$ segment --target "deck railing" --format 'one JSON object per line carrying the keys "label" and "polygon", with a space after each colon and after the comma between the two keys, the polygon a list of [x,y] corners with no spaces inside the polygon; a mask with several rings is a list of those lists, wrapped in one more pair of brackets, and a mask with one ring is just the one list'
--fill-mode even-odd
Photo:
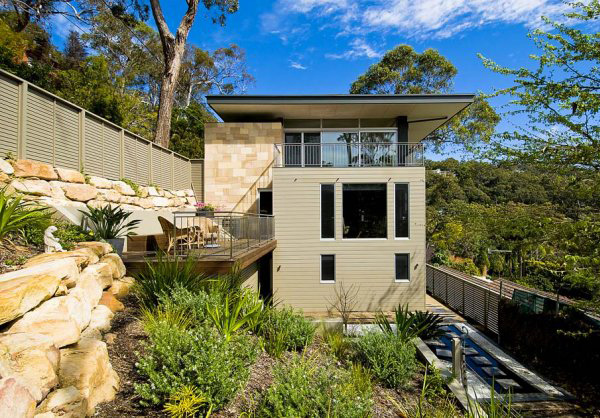
{"label": "deck railing", "polygon": [[282,167],[405,167],[424,166],[424,155],[423,144],[419,143],[317,143],[291,144],[275,144],[275,167]]}
{"label": "deck railing", "polygon": [[232,259],[250,250],[258,247],[274,239],[274,217],[269,215],[235,212],[216,211],[210,212],[181,211],[174,213],[173,247],[175,256],[222,257]]}

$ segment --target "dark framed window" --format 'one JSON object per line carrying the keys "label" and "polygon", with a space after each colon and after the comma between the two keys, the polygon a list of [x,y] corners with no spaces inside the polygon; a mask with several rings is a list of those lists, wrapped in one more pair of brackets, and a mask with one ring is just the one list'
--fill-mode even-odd
{"label": "dark framed window", "polygon": [[395,281],[410,281],[410,255],[405,253],[401,253],[399,254],[395,254]]}
{"label": "dark framed window", "polygon": [[343,184],[343,238],[355,239],[368,238],[387,238],[387,195],[385,183],[365,184]]}
{"label": "dark framed window", "polygon": [[409,238],[409,184],[395,184],[395,238]]}
{"label": "dark framed window", "polygon": [[335,184],[321,184],[321,238],[328,239],[335,238]]}
{"label": "dark framed window", "polygon": [[321,255],[321,282],[335,282],[335,255]]}

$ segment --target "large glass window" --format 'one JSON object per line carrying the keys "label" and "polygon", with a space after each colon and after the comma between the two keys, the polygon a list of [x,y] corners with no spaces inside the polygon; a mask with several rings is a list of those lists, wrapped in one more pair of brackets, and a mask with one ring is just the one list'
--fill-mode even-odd
{"label": "large glass window", "polygon": [[410,280],[410,254],[395,254],[395,281],[406,281]]}
{"label": "large glass window", "polygon": [[386,193],[386,183],[380,184],[343,184],[343,238],[387,238],[387,216]]}
{"label": "large glass window", "polygon": [[396,142],[397,132],[364,132],[364,131],[360,133],[361,148],[360,149],[360,166],[397,166],[398,160],[398,150],[396,145],[391,145]]}
{"label": "large glass window", "polygon": [[318,132],[303,132],[304,151],[305,155],[304,156],[305,166],[321,166],[321,150],[320,146],[321,138],[321,134]]}
{"label": "large glass window", "polygon": [[358,165],[358,139],[359,137],[357,132],[339,132],[327,131],[321,133],[322,149],[322,154],[323,166],[341,167],[356,166]]}
{"label": "large glass window", "polygon": [[321,184],[321,238],[328,239],[335,238],[335,217],[334,213],[335,209],[334,198],[334,192],[335,188],[334,184]]}
{"label": "large glass window", "polygon": [[321,255],[321,282],[335,282],[335,255]]}
{"label": "large glass window", "polygon": [[395,184],[395,238],[409,238],[409,188],[408,184]]}

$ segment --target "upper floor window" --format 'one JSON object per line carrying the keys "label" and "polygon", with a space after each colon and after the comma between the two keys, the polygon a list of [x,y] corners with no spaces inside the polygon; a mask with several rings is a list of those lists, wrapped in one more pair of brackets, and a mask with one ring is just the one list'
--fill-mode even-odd
{"label": "upper floor window", "polygon": [[335,184],[321,184],[321,239],[331,239],[335,238]]}
{"label": "upper floor window", "polygon": [[343,238],[357,239],[366,238],[387,238],[387,196],[385,183],[365,184],[343,184]]}
{"label": "upper floor window", "polygon": [[409,238],[409,184],[395,184],[395,238]]}

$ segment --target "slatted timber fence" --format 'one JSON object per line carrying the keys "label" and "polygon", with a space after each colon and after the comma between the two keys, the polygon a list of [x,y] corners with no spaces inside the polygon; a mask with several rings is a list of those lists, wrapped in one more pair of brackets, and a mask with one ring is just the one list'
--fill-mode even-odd
{"label": "slatted timber fence", "polygon": [[[192,166],[201,167],[203,161],[189,159],[139,136],[49,92],[5,71],[0,70],[0,158],[10,153],[18,158],[31,159],[74,170],[84,170],[86,174],[117,180],[121,178],[127,178],[141,185],[155,184],[166,189],[189,189],[192,184]],[[195,187],[201,187],[195,182]]]}
{"label": "slatted timber fence", "polygon": [[465,317],[476,322],[493,333],[498,334],[498,316],[501,289],[481,283],[477,283],[477,279],[463,273],[444,267],[437,267],[428,264],[426,270],[426,288],[428,293]]}

